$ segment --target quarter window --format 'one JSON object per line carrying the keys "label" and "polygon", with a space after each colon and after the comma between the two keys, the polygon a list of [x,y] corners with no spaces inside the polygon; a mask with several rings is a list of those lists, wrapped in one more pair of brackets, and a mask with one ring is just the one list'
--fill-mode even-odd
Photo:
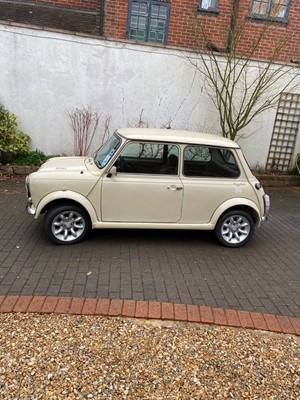
{"label": "quarter window", "polygon": [[252,0],[250,6],[250,16],[258,18],[267,19],[271,19],[281,21],[287,21],[288,15],[289,10],[290,0]]}
{"label": "quarter window", "polygon": [[168,27],[170,7],[170,4],[157,1],[147,0],[129,0],[127,34],[127,38],[139,41],[151,42],[155,43],[166,44],[167,40]]}
{"label": "quarter window", "polygon": [[178,164],[179,152],[178,147],[172,144],[141,143],[133,142],[127,145],[116,162],[117,170],[118,172],[151,174],[170,175],[178,175]]}
{"label": "quarter window", "polygon": [[217,0],[201,0],[199,4],[199,10],[202,11],[208,11],[213,12],[218,10],[218,5],[219,1]]}
{"label": "quarter window", "polygon": [[228,177],[235,178],[239,176],[239,169],[234,156],[232,152],[228,149],[202,146],[190,146],[185,147],[184,154],[184,176],[207,177]]}

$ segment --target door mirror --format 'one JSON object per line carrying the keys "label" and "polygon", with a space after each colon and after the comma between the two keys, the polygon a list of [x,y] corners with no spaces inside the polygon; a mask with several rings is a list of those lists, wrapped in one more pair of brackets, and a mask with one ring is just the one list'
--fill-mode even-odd
{"label": "door mirror", "polygon": [[117,174],[117,170],[116,166],[112,166],[110,170],[107,172],[106,176],[109,178],[113,177],[111,176],[116,176]]}

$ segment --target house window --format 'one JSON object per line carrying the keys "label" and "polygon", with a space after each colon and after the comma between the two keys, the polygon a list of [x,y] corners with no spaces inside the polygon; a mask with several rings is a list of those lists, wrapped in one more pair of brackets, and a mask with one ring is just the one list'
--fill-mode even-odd
{"label": "house window", "polygon": [[289,10],[290,0],[252,0],[250,4],[250,16],[252,17],[264,19],[271,19],[279,21],[287,21],[288,15]]}
{"label": "house window", "polygon": [[146,0],[130,0],[129,3],[128,15],[127,38],[135,40],[155,43],[166,44],[167,40],[168,25],[169,19],[170,4],[156,1]]}
{"label": "house window", "polygon": [[218,11],[218,5],[219,1],[217,0],[201,0],[199,4],[199,10],[202,11],[214,12]]}

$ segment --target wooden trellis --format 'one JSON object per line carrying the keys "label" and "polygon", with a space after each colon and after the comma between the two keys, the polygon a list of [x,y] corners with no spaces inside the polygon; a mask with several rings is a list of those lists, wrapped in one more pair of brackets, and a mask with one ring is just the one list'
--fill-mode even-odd
{"label": "wooden trellis", "polygon": [[266,167],[267,170],[272,171],[276,171],[287,172],[291,166],[294,151],[300,122],[300,94],[286,93],[282,93],[280,98],[275,122],[268,157]]}

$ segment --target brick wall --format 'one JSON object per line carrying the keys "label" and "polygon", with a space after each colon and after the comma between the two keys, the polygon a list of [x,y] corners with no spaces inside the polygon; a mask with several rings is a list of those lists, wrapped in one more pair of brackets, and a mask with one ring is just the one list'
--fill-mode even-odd
{"label": "brick wall", "polygon": [[[300,40],[299,17],[300,13],[300,2],[297,0],[291,0],[290,9],[288,20],[288,23],[276,22],[272,22],[268,24],[267,32],[255,54],[256,58],[269,58],[276,43],[279,43],[282,39],[286,42],[282,49],[282,50],[278,59],[284,61],[288,61],[292,59],[296,59],[300,60],[299,48]],[[240,50],[241,52],[250,45],[253,39],[263,27],[263,22],[255,19],[246,19],[247,23],[247,27],[240,43]],[[248,13],[249,1],[242,0],[239,11],[239,18],[244,20]]]}
{"label": "brick wall", "polygon": [[[200,22],[207,35],[208,39],[212,42],[219,48],[226,48],[233,7],[234,0],[219,0],[219,13],[197,12],[199,0],[170,0],[171,10],[167,45],[172,46],[192,49],[199,45],[203,48],[206,48],[200,39],[195,41],[195,32],[197,32],[197,26]],[[283,60],[300,59],[297,49],[300,42],[300,28],[299,24],[300,4],[299,0],[291,0],[288,23],[276,22],[269,23],[267,32],[264,38],[261,42],[255,53],[255,57],[265,59],[269,57],[275,44],[284,37],[289,37],[278,59]],[[106,0],[105,35],[109,37],[124,39],[126,35],[127,11],[127,1]],[[247,47],[251,46],[253,39],[263,28],[264,22],[260,20],[247,18],[249,7],[249,0],[240,0],[239,5],[239,23],[244,25],[245,29],[240,42],[240,54],[242,54]]]}
{"label": "brick wall", "polygon": [[47,28],[51,28],[76,32],[80,32],[95,35],[100,33],[99,3],[98,0],[54,0],[50,1],[38,0],[23,1],[7,0],[0,0],[0,20],[8,21],[39,26]]}
{"label": "brick wall", "polygon": [[105,14],[104,19],[105,17],[104,28],[104,35],[108,37],[122,39],[126,39],[126,29],[128,9],[128,1],[116,0],[106,0],[105,5]]}
{"label": "brick wall", "polygon": [[[163,0],[171,4],[169,27],[167,45],[176,47],[194,49],[196,44],[205,49],[204,43],[200,39],[195,41],[195,26],[200,23],[204,27],[208,40],[212,42],[219,48],[226,48],[234,0],[219,0],[219,13],[197,12],[199,0]],[[27,3],[34,3],[38,5],[62,7],[67,10],[77,10],[94,12],[97,17],[92,21],[85,22],[89,27],[84,27],[85,21],[78,25],[78,31],[89,33],[99,34],[103,32],[105,37],[125,40],[128,10],[128,0],[105,0],[104,21],[104,27],[100,27],[100,9],[101,0],[31,0]],[[278,58],[280,60],[300,60],[300,55],[296,53],[300,42],[300,28],[299,24],[300,6],[300,0],[291,0],[288,23],[274,22],[269,24],[267,33],[261,42],[254,55],[257,58],[265,59],[269,57],[275,44],[284,37],[288,38]],[[247,18],[249,7],[249,0],[239,0],[239,22],[245,26],[245,30],[241,38],[239,49],[240,54],[243,54],[244,50],[251,45],[253,39],[263,27],[263,21]],[[0,0],[0,20],[3,6],[5,0]],[[72,26],[76,31],[76,19]],[[63,21],[58,28],[63,30]],[[7,0],[7,4],[12,2],[12,0]],[[76,18],[80,19],[79,12]]]}
{"label": "brick wall", "polygon": [[99,4],[99,0],[21,0],[20,3],[33,3],[43,5],[45,5],[62,6],[66,8],[73,8],[78,9],[96,11]]}

